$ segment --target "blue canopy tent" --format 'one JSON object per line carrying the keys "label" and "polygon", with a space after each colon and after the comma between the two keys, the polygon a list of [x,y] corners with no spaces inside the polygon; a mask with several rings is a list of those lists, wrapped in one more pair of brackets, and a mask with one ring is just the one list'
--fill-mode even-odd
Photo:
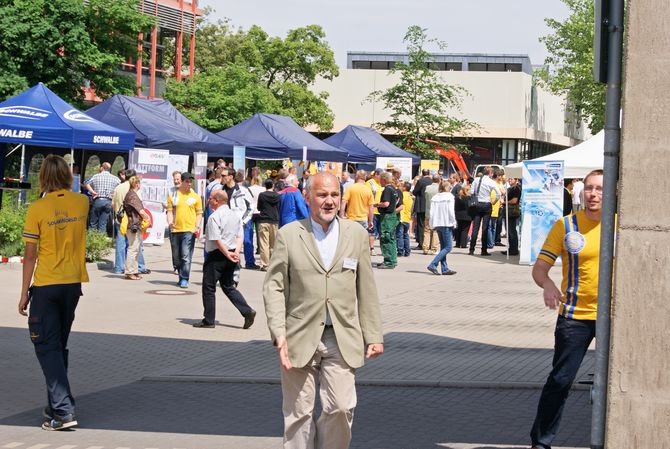
{"label": "blue canopy tent", "polygon": [[[134,133],[121,130],[105,124],[78,110],[60,98],[43,84],[39,84],[12,98],[0,103],[0,142],[19,144],[24,147],[20,169],[21,179],[27,171],[31,156],[25,157],[25,145],[31,146],[31,153],[39,151],[36,147],[52,147],[69,149],[73,157],[74,149],[122,153],[126,153],[134,147]],[[4,167],[5,151],[0,156],[0,178],[4,177]],[[56,153],[67,154],[62,149]]]}
{"label": "blue canopy tent", "polygon": [[411,158],[413,166],[420,164],[420,157],[403,150],[391,143],[373,129],[365,127],[349,125],[341,131],[323,140],[335,147],[348,151],[349,155],[349,162],[354,163],[361,163],[374,164],[377,157],[386,157]]}
{"label": "blue canopy tent", "polygon": [[121,95],[116,95],[104,102],[89,109],[87,114],[107,124],[135,133],[135,147],[161,149],[166,149],[175,154],[191,154],[197,151],[207,152],[209,156],[220,157],[233,157],[233,146],[238,144],[233,140],[220,137],[197,125],[184,116],[169,102],[165,100],[151,100]]}
{"label": "blue canopy tent", "polygon": [[[217,133],[220,136],[235,140],[246,146],[247,150],[247,157],[254,159],[282,159],[286,158],[302,160],[303,156],[303,147],[307,147],[307,160],[314,161],[347,162],[348,152],[332,146],[311,135],[289,117],[278,115],[261,113],[257,114],[230,128]],[[255,157],[250,154],[250,150],[272,151],[273,157]]]}

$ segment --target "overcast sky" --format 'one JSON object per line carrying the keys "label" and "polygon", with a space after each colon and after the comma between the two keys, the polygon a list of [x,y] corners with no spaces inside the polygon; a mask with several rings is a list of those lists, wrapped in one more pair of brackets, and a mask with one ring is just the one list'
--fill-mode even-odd
{"label": "overcast sky", "polygon": [[322,25],[326,33],[326,38],[334,52],[338,65],[346,68],[346,51],[401,51],[405,49],[402,39],[409,25],[419,25],[428,29],[429,36],[447,42],[447,52],[470,53],[496,53],[529,54],[532,64],[542,64],[546,55],[545,46],[538,41],[539,37],[549,33],[543,19],[549,17],[561,20],[568,16],[567,7],[559,0],[199,0],[199,7],[212,6],[215,10],[215,17],[231,19],[233,25],[247,29],[255,23],[271,35],[284,37],[289,29],[312,24]]}

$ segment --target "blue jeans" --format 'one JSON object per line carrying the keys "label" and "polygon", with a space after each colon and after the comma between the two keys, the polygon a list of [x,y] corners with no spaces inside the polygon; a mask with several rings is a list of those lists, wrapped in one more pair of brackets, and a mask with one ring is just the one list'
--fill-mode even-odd
{"label": "blue jeans", "polygon": [[495,239],[496,231],[498,224],[498,218],[496,217],[491,217],[490,220],[489,224],[488,233],[487,248],[490,249],[494,248],[495,244]]}
{"label": "blue jeans", "polygon": [[411,252],[410,246],[409,231],[409,223],[400,222],[396,229],[396,236],[398,256],[409,256]]}
{"label": "blue jeans", "polygon": [[253,235],[254,237],[254,224],[253,220],[249,220],[244,226],[244,242],[243,246],[245,262],[245,266],[248,268],[256,266],[255,259]]}
{"label": "blue jeans", "polygon": [[178,260],[179,264],[177,268],[179,271],[179,281],[184,280],[188,282],[190,274],[191,263],[196,239],[196,235],[191,232],[174,232],[171,234],[172,252],[173,260]]}
{"label": "blue jeans", "polygon": [[111,203],[111,199],[103,198],[98,198],[93,201],[90,214],[90,222],[91,228],[99,231],[99,232],[107,233],[107,226],[112,210]]}
{"label": "blue jeans", "polygon": [[[119,274],[123,274],[124,272],[125,263],[128,245],[126,237],[120,233],[120,226],[116,220],[114,221],[115,237],[115,254],[114,273]],[[138,269],[139,273],[146,272],[146,268],[143,253],[143,243],[140,241],[140,252],[138,258]]]}
{"label": "blue jeans", "polygon": [[552,370],[548,377],[540,397],[536,417],[530,433],[532,444],[550,448],[559,426],[562,413],[569,391],[588,348],[595,336],[596,320],[576,320],[558,316],[555,332],[555,350],[552,365]]}
{"label": "blue jeans", "polygon": [[68,354],[67,343],[81,291],[81,283],[31,287],[30,294],[31,298],[28,321],[29,325],[30,337],[34,345],[36,355],[44,375],[47,387],[48,402],[55,416],[64,418],[75,413],[75,400],[71,393],[68,377]]}
{"label": "blue jeans", "polygon": [[452,227],[439,226],[434,229],[436,230],[440,244],[440,250],[430,264],[429,267],[436,269],[438,264],[440,264],[442,273],[449,271],[447,263],[447,255],[452,251],[453,244]]}

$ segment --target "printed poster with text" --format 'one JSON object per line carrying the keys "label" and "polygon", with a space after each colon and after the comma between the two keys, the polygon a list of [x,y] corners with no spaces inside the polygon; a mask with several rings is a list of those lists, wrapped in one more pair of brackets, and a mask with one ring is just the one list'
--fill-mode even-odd
{"label": "printed poster with text", "polygon": [[171,176],[168,172],[169,156],[169,150],[141,149],[136,149],[131,152],[129,160],[129,167],[135,170],[142,180],[140,194],[145,210],[149,215],[152,223],[144,236],[144,243],[162,244],[167,221],[163,204],[167,200],[168,190],[167,179]]}
{"label": "printed poster with text", "polygon": [[401,170],[401,179],[404,181],[411,181],[412,171],[412,158],[392,157],[377,157],[376,167],[385,170],[391,165],[395,168]]}
{"label": "printed poster with text", "polygon": [[563,213],[564,169],[563,161],[523,161],[522,207],[522,223],[520,264],[534,264],[550,229],[556,221],[562,217]]}

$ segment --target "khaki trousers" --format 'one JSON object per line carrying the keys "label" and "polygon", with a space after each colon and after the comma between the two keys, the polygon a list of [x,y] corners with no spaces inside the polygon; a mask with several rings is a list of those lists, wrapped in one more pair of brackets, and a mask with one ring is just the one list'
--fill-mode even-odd
{"label": "khaki trousers", "polygon": [[430,251],[437,252],[438,246],[439,241],[437,233],[433,228],[432,230],[426,221],[424,228],[424,233],[423,237],[422,250],[425,252]]}
{"label": "khaki trousers", "polygon": [[258,226],[259,248],[260,258],[260,268],[263,269],[268,267],[275,243],[276,236],[278,229],[278,225],[270,223],[259,223]]}
{"label": "khaki trousers", "polygon": [[[355,387],[355,370],[347,365],[340,353],[333,328],[326,328],[312,360],[304,368],[293,368],[287,371],[280,367],[283,399],[284,431],[284,449],[347,449],[350,443],[354,409],[357,402]],[[315,420],[314,412],[317,383],[319,384],[319,394],[322,407],[322,414]]]}
{"label": "khaki trousers", "polygon": [[125,265],[125,274],[138,274],[138,258],[140,250],[140,244],[142,236],[141,230],[134,233],[127,230],[126,236],[128,243],[127,253]]}

